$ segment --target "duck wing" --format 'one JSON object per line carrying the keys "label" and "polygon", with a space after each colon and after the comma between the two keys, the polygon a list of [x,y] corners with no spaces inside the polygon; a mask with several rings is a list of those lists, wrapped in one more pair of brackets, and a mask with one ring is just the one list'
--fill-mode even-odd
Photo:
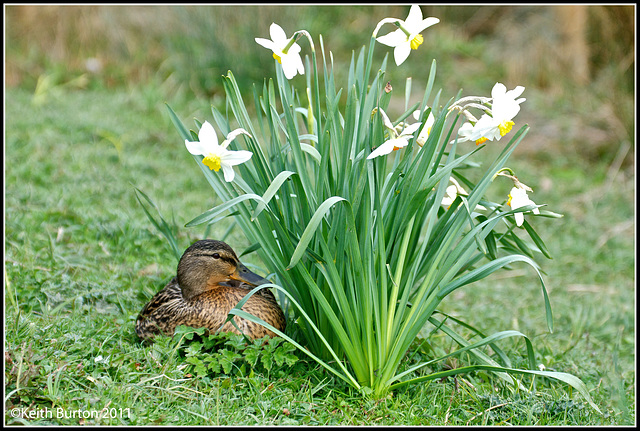
{"label": "duck wing", "polygon": [[182,295],[182,291],[175,277],[144,306],[137,319],[135,327],[137,333],[140,338],[145,339],[161,334],[171,335],[178,323],[181,311],[184,307],[184,300]]}

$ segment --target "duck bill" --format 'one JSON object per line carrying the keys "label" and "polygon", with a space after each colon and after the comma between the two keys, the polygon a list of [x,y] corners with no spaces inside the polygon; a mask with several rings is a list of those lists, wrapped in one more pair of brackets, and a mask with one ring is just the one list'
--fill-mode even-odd
{"label": "duck bill", "polygon": [[238,262],[237,268],[235,272],[230,276],[231,279],[246,283],[255,286],[261,285],[266,283],[270,283],[270,281],[256,274],[251,271],[245,266],[242,263]]}

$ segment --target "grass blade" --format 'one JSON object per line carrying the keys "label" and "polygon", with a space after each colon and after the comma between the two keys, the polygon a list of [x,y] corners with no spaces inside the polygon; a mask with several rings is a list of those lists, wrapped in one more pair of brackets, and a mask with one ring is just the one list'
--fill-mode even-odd
{"label": "grass blade", "polygon": [[586,400],[592,408],[600,414],[603,414],[598,407],[593,401],[585,384],[578,378],[571,374],[559,372],[520,369],[486,365],[472,365],[439,372],[397,383],[391,386],[391,390],[399,388],[408,384],[413,384],[430,380],[439,379],[454,375],[467,373],[480,370],[484,370],[496,372],[505,372],[513,374],[526,374],[551,378],[561,381],[575,388]]}
{"label": "grass blade", "polygon": [[[178,261],[181,259],[182,253],[179,248],[175,237],[171,228],[162,216],[156,204],[143,192],[134,186],[137,201],[138,201],[149,220],[167,240],[174,255]],[[145,204],[142,202],[141,197],[151,206],[155,209],[159,217],[159,221],[154,218],[148,210]]]}

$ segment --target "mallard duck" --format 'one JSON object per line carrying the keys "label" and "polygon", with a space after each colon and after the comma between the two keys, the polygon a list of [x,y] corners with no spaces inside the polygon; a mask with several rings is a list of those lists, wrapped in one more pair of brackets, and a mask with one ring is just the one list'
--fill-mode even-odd
{"label": "mallard duck", "polygon": [[[179,262],[177,269],[177,275],[144,306],[137,319],[135,329],[140,338],[147,339],[160,335],[173,335],[176,327],[182,325],[199,328],[204,327],[213,332],[218,331],[240,333],[231,322],[224,323],[230,310],[254,287],[269,281],[248,270],[239,260],[232,248],[222,241],[210,240],[199,240],[186,249]],[[258,317],[280,330],[285,329],[285,317],[273,294],[266,288],[253,294],[241,309]],[[275,336],[273,332],[260,325],[235,316],[234,320],[245,335],[253,339],[261,338],[266,335]]]}

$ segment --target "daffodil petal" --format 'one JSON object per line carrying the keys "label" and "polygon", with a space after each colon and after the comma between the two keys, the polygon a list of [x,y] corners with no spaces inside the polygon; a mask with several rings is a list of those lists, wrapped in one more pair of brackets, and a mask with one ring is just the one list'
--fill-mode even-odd
{"label": "daffodil petal", "polygon": [[274,23],[272,23],[270,27],[270,36],[273,42],[279,45],[282,44],[286,44],[286,43],[288,39],[285,32],[284,31],[278,24]]}
{"label": "daffodil petal", "polygon": [[209,149],[208,146],[198,141],[193,142],[191,141],[185,140],[185,144],[188,151],[193,155],[205,155],[209,153]]}
{"label": "daffodil petal", "polygon": [[411,6],[409,14],[405,21],[405,26],[412,32],[422,23],[423,17],[421,9],[418,5],[415,4]]}
{"label": "daffodil petal", "polygon": [[295,62],[295,60],[291,61],[292,60],[285,58],[287,57],[283,57],[281,63],[283,71],[287,79],[291,79],[297,74],[298,70],[298,66]]}
{"label": "daffodil petal", "polygon": [[430,113],[426,121],[425,128],[423,129],[431,128],[433,125],[435,121],[435,118],[433,114],[434,113]]}
{"label": "daffodil petal", "polygon": [[405,127],[401,133],[402,136],[409,136],[416,132],[419,128],[422,123],[418,122],[410,125],[405,126]]}
{"label": "daffodil petal", "polygon": [[[433,112],[430,112],[429,115],[426,120],[425,128],[427,127],[431,127],[435,119]],[[421,117],[423,112],[429,109],[430,108],[426,105],[424,111],[416,110],[413,112],[413,116],[415,120],[419,121]]]}
{"label": "daffodil petal", "polygon": [[440,22],[441,21],[437,18],[433,17],[430,17],[423,20],[422,21],[417,27],[416,33],[419,33],[425,29]]}
{"label": "daffodil petal", "polygon": [[[517,187],[513,187],[510,192],[510,205],[512,209],[517,209],[529,205],[536,205],[528,196],[526,190]],[[524,215],[525,214],[521,213],[514,214],[516,221],[517,226],[521,226],[524,220]],[[531,211],[535,214],[540,214],[539,208],[535,208]]]}
{"label": "daffodil petal", "polygon": [[408,139],[405,137],[399,137],[392,139],[388,140],[385,144],[391,146],[391,150],[398,148],[402,148],[407,146],[408,144]]}
{"label": "daffodil petal", "polygon": [[230,132],[227,136],[225,140],[221,145],[223,148],[227,148],[230,142],[232,142],[238,135],[243,134],[247,135],[247,136],[251,137],[251,136],[247,131],[242,128],[238,128]]}
{"label": "daffodil petal", "polygon": [[465,195],[467,194],[466,192],[455,179],[456,178],[450,177],[450,182],[452,182],[454,188],[456,193]]}
{"label": "daffodil petal", "polygon": [[371,159],[388,154],[394,149],[387,147],[383,145],[381,145],[372,152],[367,158],[367,159]]}
{"label": "daffodil petal", "polygon": [[218,140],[217,135],[212,125],[206,120],[202,125],[198,133],[199,142],[203,142],[207,145],[218,145]]}
{"label": "daffodil petal", "polygon": [[296,43],[295,43],[289,48],[288,53],[289,54],[299,54],[301,50],[301,46]]}
{"label": "daffodil petal", "polygon": [[475,141],[479,139],[484,137],[490,140],[496,140],[496,135],[501,136],[500,132],[494,119],[490,116],[484,113],[483,115],[473,128],[473,132],[470,136],[470,140]]}
{"label": "daffodil petal", "polygon": [[377,157],[391,153],[395,147],[392,141],[393,140],[389,140],[384,143],[375,149],[367,158],[367,159],[371,159]]}
{"label": "daffodil petal", "polygon": [[462,142],[469,141],[470,139],[470,134],[471,134],[473,130],[473,126],[470,122],[465,122],[458,130],[458,142]]}
{"label": "daffodil petal", "polygon": [[402,43],[407,41],[407,35],[401,30],[399,29],[392,32],[382,36],[376,38],[377,41],[383,44],[391,47],[395,47]]}
{"label": "daffodil petal", "polygon": [[[515,100],[516,98],[522,94],[525,89],[525,87],[521,86],[517,86],[515,89],[507,91],[504,95],[508,97]],[[520,103],[522,102],[520,102],[516,100],[516,102]],[[526,99],[522,99],[523,102]]]}
{"label": "daffodil petal", "polygon": [[383,123],[383,125],[387,128],[393,130],[394,130],[394,127],[387,115],[380,107],[379,112],[382,117]]}
{"label": "daffodil petal", "polygon": [[232,167],[228,165],[223,165],[221,166],[223,171],[225,181],[228,182],[234,181],[233,180],[235,176],[235,173]]}
{"label": "daffodil petal", "polygon": [[249,151],[243,150],[238,151],[226,151],[221,157],[222,162],[222,166],[228,165],[232,166],[244,163],[252,157],[253,153]]}
{"label": "daffodil petal", "polygon": [[502,97],[505,95],[507,90],[505,85],[501,83],[496,83],[492,89],[491,94],[494,99]]}
{"label": "daffodil petal", "polygon": [[411,51],[411,47],[409,42],[398,45],[398,46],[395,47],[394,52],[394,59],[397,65],[400,66],[408,57]]}
{"label": "daffodil petal", "polygon": [[269,40],[270,39],[259,38],[255,38],[255,41],[262,46],[266,48],[271,50],[275,50],[277,49],[273,41]]}

